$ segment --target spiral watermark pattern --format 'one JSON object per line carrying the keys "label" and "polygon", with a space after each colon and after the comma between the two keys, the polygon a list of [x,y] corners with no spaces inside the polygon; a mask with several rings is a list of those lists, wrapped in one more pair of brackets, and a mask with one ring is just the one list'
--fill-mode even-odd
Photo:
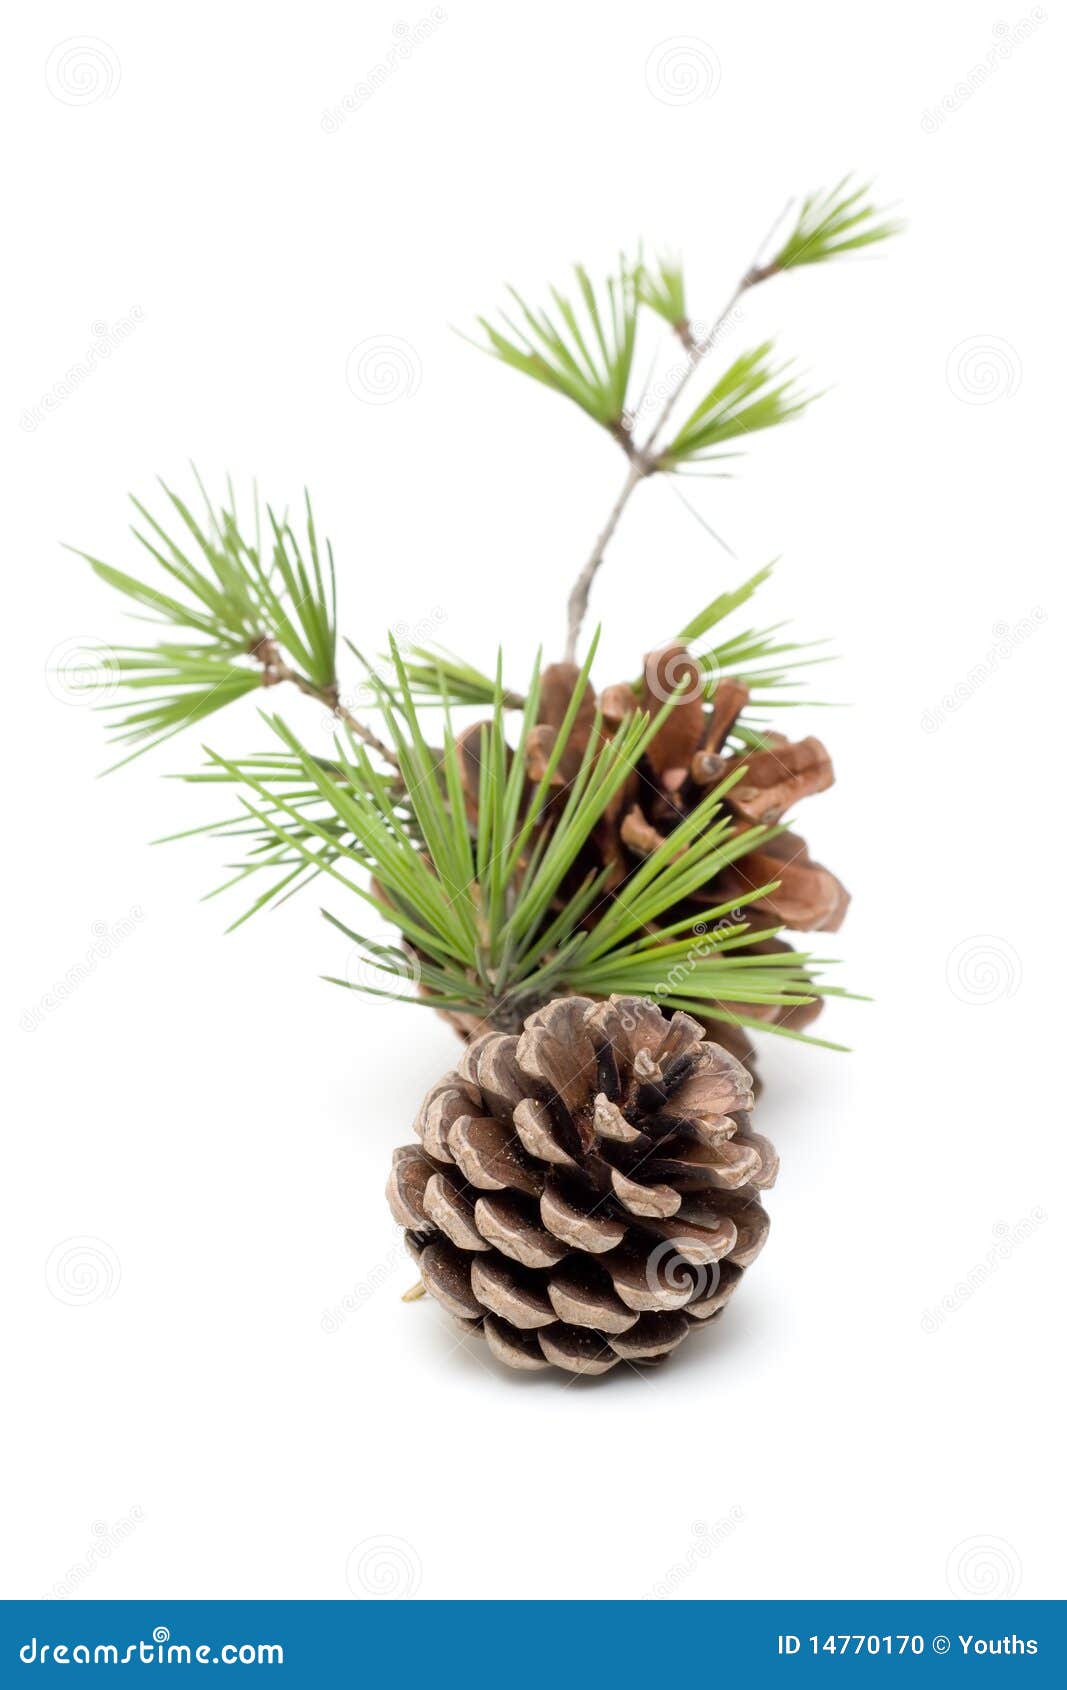
{"label": "spiral watermark pattern", "polygon": [[114,696],[122,681],[117,655],[111,647],[82,636],[71,636],[57,644],[49,654],[45,667],[46,683],[53,697],[67,705],[103,704]]}
{"label": "spiral watermark pattern", "polygon": [[1021,980],[1021,961],[1015,949],[1005,938],[981,933],[965,939],[955,946],[947,958],[946,979],[952,994],[964,1003],[986,1005],[1014,995]]}
{"label": "spiral watermark pattern", "polygon": [[652,1250],[646,1262],[645,1277],[650,1293],[665,1288],[672,1290],[691,1290],[691,1301],[713,1294],[718,1288],[721,1276],[720,1263],[700,1264],[689,1260],[686,1253],[687,1242],[699,1256],[706,1253],[707,1240],[676,1238],[663,1241]]}
{"label": "spiral watermark pattern", "polygon": [[966,1598],[999,1599],[1012,1597],[1018,1589],[1022,1578],[1022,1568],[1018,1553],[1012,1545],[1002,1538],[993,1536],[975,1536],[962,1541],[951,1550],[946,1563],[946,1577],[949,1588],[955,1596]]}
{"label": "spiral watermark pattern", "polygon": [[718,669],[713,659],[709,658],[707,667],[695,660],[685,648],[679,646],[646,671],[645,684],[648,691],[662,704],[673,702],[677,705],[705,699],[708,684],[716,682]]}
{"label": "spiral watermark pattern", "polygon": [[422,1577],[421,1561],[413,1546],[404,1538],[382,1535],[363,1540],[350,1551],[346,1565],[346,1581],[352,1594],[358,1598],[401,1599],[414,1597],[420,1586]]}
{"label": "spiral watermark pattern", "polygon": [[422,975],[422,964],[415,952],[398,946],[395,932],[384,929],[379,933],[366,936],[361,944],[353,947],[346,957],[344,976],[346,984],[364,994],[370,1002],[388,1002],[397,995],[409,1000],[417,998]]}
{"label": "spiral watermark pattern", "polygon": [[121,1281],[121,1267],[114,1249],[102,1239],[89,1236],[67,1238],[53,1248],[46,1263],[45,1276],[49,1291],[59,1301],[71,1306],[85,1306],[113,1297]]}
{"label": "spiral watermark pattern", "polygon": [[421,385],[422,369],[418,355],[410,343],[399,337],[380,335],[363,340],[351,349],[346,362],[346,380],[352,394],[363,403],[382,405],[412,397]]}
{"label": "spiral watermark pattern", "polygon": [[997,336],[977,335],[960,342],[951,350],[946,363],[946,379],[950,390],[956,398],[967,404],[986,405],[1014,395],[1022,380],[1022,366],[1017,351],[1009,342]]}
{"label": "spiral watermark pattern", "polygon": [[54,98],[67,105],[84,106],[113,97],[121,81],[121,66],[113,48],[107,43],[95,37],[82,36],[70,38],[56,45],[49,53],[45,69],[47,87]]}
{"label": "spiral watermark pattern", "polygon": [[720,85],[722,73],[719,59],[712,47],[703,39],[687,36],[676,36],[661,41],[648,56],[645,68],[645,79],[649,92],[662,103],[673,106],[689,105],[713,95]]}

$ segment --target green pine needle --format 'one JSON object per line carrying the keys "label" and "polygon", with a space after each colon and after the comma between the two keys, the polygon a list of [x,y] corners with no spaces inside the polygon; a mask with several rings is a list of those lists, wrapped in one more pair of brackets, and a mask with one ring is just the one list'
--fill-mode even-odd
{"label": "green pine needle", "polygon": [[[456,706],[466,705],[491,706],[496,696],[497,685],[493,679],[465,660],[437,646],[428,647],[414,646],[405,650],[404,659],[408,682],[413,699],[422,706],[438,707],[445,700]],[[504,688],[503,702],[506,709],[523,709],[524,696]],[[392,657],[383,655],[382,664],[391,667]]]}
{"label": "green pine needle", "polygon": [[847,175],[833,187],[810,194],[805,198],[787,237],[767,267],[772,272],[828,261],[864,249],[893,237],[905,229],[903,221],[889,216],[868,200],[871,183],[854,184]]}
{"label": "green pine needle", "polygon": [[680,260],[660,256],[653,267],[642,266],[638,279],[638,300],[665,320],[675,330],[685,325],[688,317],[684,278]]}
{"label": "green pine needle", "polygon": [[517,308],[518,322],[501,312],[506,333],[481,316],[478,321],[488,344],[472,343],[573,401],[603,426],[616,432],[623,424],[636,340],[638,266],[620,256],[617,271],[596,288],[584,266],[576,265],[577,301],[551,288],[551,309],[531,307],[513,287],[508,290]]}
{"label": "green pine needle", "polygon": [[[834,660],[831,654],[808,655],[827,642],[820,640],[798,642],[778,638],[784,624],[738,631],[700,650],[702,638],[746,604],[769,578],[775,566],[776,559],[733,589],[718,595],[678,631],[678,642],[689,646],[708,675],[708,696],[711,700],[717,680],[729,677],[749,687],[752,708],[787,708],[802,701],[780,696],[805,684],[805,669]],[[492,707],[498,683],[462,658],[431,647],[410,649],[403,661],[412,698],[420,708],[469,705]],[[749,720],[738,724],[733,737],[738,744],[759,744],[758,733],[747,741],[744,736],[755,725]],[[525,700],[522,694],[503,689],[504,709],[524,709]],[[642,686],[639,678],[632,682],[636,704]],[[823,701],[803,700],[821,707]]]}
{"label": "green pine needle", "polygon": [[309,497],[305,494],[305,538],[301,541],[287,519],[261,507],[254,488],[251,533],[242,529],[231,484],[224,503],[213,504],[194,468],[193,473],[205,510],[199,519],[182,498],[161,481],[167,505],[166,524],[137,499],[132,500],[138,519],[131,531],[154,565],[149,579],[131,575],[76,547],[99,578],[150,616],[141,618],[174,631],[155,645],[101,648],[97,685],[123,695],[100,706],[121,713],[111,725],[112,742],[131,748],[125,762],[264,684],[264,667],[257,654],[269,641],[309,690],[329,694],[336,686],[336,593],[332,551],[320,549]]}
{"label": "green pine needle", "polygon": [[[419,979],[419,1001],[441,1008],[464,1008],[499,1024],[518,1024],[533,1006],[560,992],[635,993],[733,1020],[762,1006],[802,1004],[820,994],[812,957],[794,953],[743,955],[752,938],[743,910],[774,887],[758,887],[717,909],[677,913],[727,866],[782,830],[760,826],[739,830],[722,800],[744,771],[734,771],[607,897],[602,872],[576,877],[580,859],[609,804],[635,769],[673,700],[653,716],[637,710],[610,734],[598,718],[579,768],[563,791],[554,785],[595,652],[594,643],[536,789],[530,790],[522,757],[509,750],[500,682],[482,738],[477,822],[468,821],[457,743],[446,719],[443,747],[431,748],[424,735],[406,663],[394,646],[395,696],[381,698],[406,795],[402,805],[353,735],[340,733],[332,760],[313,757],[278,717],[265,718],[283,746],[272,758],[232,760],[210,750],[208,777],[241,787],[244,818],[215,830],[250,845],[235,882],[267,868],[271,881],[239,921],[313,876],[326,875],[398,933],[396,946],[361,937],[361,926],[331,915],[370,968],[409,990],[336,981],[378,995],[409,997],[412,977]],[[520,745],[537,718],[540,679],[534,669],[517,738]]]}
{"label": "green pine needle", "polygon": [[803,394],[796,379],[788,374],[791,364],[773,362],[773,342],[767,340],[737,358],[718,379],[657,458],[657,468],[668,470],[716,462],[730,455],[720,449],[729,442],[799,417],[816,396]]}

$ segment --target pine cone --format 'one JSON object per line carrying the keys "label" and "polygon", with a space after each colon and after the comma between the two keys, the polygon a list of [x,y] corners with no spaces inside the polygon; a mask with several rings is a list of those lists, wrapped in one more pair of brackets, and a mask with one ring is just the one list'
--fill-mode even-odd
{"label": "pine cone", "polygon": [[421,1142],[397,1150],[388,1189],[390,1207],[417,1258],[424,1287],[469,1331],[481,1331],[496,1358],[519,1370],[555,1366],[572,1373],[600,1374],[625,1361],[652,1365],[719,1314],[765,1241],[769,1224],[758,1194],[774,1180],[778,1161],[770,1143],[750,1130],[751,1081],[744,1067],[683,1012],[668,1019],[649,1000],[621,996],[601,1003],[569,996],[530,1014],[520,1035],[491,1033],[469,1043],[458,1071],[447,1074],[423,1102],[414,1127]]}
{"label": "pine cone", "polygon": [[[639,862],[656,848],[718,782],[743,765],[748,773],[723,799],[739,830],[758,824],[776,825],[796,802],[833,784],[833,768],[825,747],[815,737],[792,743],[780,734],[765,734],[766,749],[727,753],[727,743],[749,698],[748,688],[731,678],[719,679],[710,706],[705,699],[707,676],[685,647],[677,643],[648,655],[640,689],[625,684],[609,686],[599,698],[605,729],[612,730],[636,707],[655,712],[684,684],[688,689],[665,719],[631,778],[618,792],[560,892],[566,897],[590,874],[609,868],[608,893],[621,885]],[[837,931],[848,907],[849,893],[829,870],[811,859],[804,840],[791,831],[778,835],[727,866],[678,907],[663,913],[663,925],[721,906],[759,886],[778,880],[778,889],[744,908],[741,916],[757,933],[766,924],[801,931]],[[575,664],[550,664],[541,677],[541,722],[531,730],[524,752],[529,783],[539,782],[580,675]],[[587,683],[564,754],[552,780],[561,802],[595,727],[596,699]],[[479,757],[484,724],[477,723],[459,735],[462,775],[470,818],[476,822],[480,791]],[[822,1010],[820,998],[802,1006],[738,1006],[747,1016],[799,1029],[809,1025]],[[709,1016],[704,1022],[709,1034],[751,1065],[751,1045],[742,1028]],[[755,939],[737,955],[791,951],[783,939]],[[444,1013],[464,1039],[483,1029],[476,1017]],[[553,805],[546,807],[544,826],[553,826]]]}

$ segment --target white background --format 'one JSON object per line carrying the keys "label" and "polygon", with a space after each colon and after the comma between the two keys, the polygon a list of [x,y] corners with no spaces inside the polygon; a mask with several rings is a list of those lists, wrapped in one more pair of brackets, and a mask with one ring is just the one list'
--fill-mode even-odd
{"label": "white background", "polygon": [[[94,4],[27,10],[2,58],[6,170],[5,533],[6,890],[3,976],[8,1120],[1,1241],[7,1322],[5,1595],[347,1597],[375,1588],[454,1596],[906,1596],[1054,1594],[1057,1346],[1062,1106],[1051,927],[1059,913],[1062,570],[1062,236],[1052,158],[1063,145],[1061,20],[1047,17],[1012,45],[1024,8],[937,5],[498,4],[461,0],[354,112],[343,101],[430,7]],[[685,254],[695,316],[715,314],[784,199],[856,167],[902,204],[911,232],[880,257],[780,279],[747,300],[736,349],[773,330],[831,392],[803,422],[755,444],[737,481],[689,484],[694,500],[739,554],[734,563],[660,484],[639,490],[594,596],[606,624],[600,680],[615,680],[721,587],[782,552],[762,613],[834,639],[844,658],[817,689],[852,708],[794,717],[833,746],[838,787],[807,806],[803,832],[855,892],[847,927],[824,947],[876,1004],[834,1006],[821,1024],[852,1056],[764,1043],[763,1126],[783,1152],[771,1242],[726,1319],[655,1375],[576,1384],[503,1374],[461,1351],[434,1305],[398,1301],[413,1276],[381,1196],[391,1146],[407,1138],[418,1097],[458,1054],[445,1025],[398,1006],[367,1006],[317,979],[345,967],[344,946],[307,897],[227,938],[222,904],[196,901],[221,875],[222,847],[147,843],[215,811],[160,774],[197,765],[196,732],[104,782],[102,721],[48,687],[50,653],[137,631],[61,540],[132,566],[124,495],[196,462],[216,486],[227,469],[283,504],[308,484],[340,562],[344,630],[364,646],[436,618],[439,639],[484,664],[500,638],[520,679],[541,639],[558,655],[564,596],[621,480],[620,454],[578,411],[473,352],[456,336],[513,281],[538,295],[578,257],[601,269],[638,238]],[[345,379],[353,347],[380,336],[399,386],[392,403],[371,403]],[[95,335],[137,310],[135,330],[66,398],[53,396]],[[211,724],[211,743],[237,753],[264,745],[253,701]],[[93,36],[87,103],[54,49]],[[315,739],[322,713],[286,699],[289,718]],[[83,1279],[59,1248],[86,1238]]]}

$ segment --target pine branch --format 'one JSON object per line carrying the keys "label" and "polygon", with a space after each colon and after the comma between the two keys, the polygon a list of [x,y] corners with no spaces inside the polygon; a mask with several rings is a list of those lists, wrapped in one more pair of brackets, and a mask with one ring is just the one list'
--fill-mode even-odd
{"label": "pine branch", "polygon": [[206,512],[200,521],[185,502],[161,481],[172,521],[169,530],[138,499],[131,500],[140,521],[131,532],[167,581],[167,589],[126,573],[76,547],[100,579],[150,615],[140,619],[172,629],[176,635],[152,645],[103,648],[96,684],[125,694],[100,706],[120,713],[111,730],[113,742],[131,748],[124,763],[261,686],[290,683],[334,712],[363,742],[389,762],[393,753],[341,703],[336,668],[336,588],[332,549],[321,552],[309,497],[305,493],[305,531],[302,543],[288,520],[266,507],[266,536],[258,496],[253,489],[253,532],[242,531],[232,487],[228,485],[228,503],[215,506],[193,470]]}
{"label": "pine branch", "polygon": [[[643,446],[637,446],[628,430],[623,443],[630,461],[624,483],[568,598],[565,655],[573,661],[593,584],[610,541],[637,486],[655,472],[675,472],[692,455],[703,456],[690,431],[710,403],[712,411],[704,417],[705,448],[714,444],[712,422],[732,424],[729,433],[719,433],[720,440],[765,428],[796,416],[809,402],[788,385],[775,389],[773,376],[765,362],[769,347],[758,348],[735,362],[665,451],[657,452],[656,445],[688,383],[717,342],[721,330],[744,294],[777,274],[800,265],[828,261],[850,251],[886,240],[904,228],[902,223],[886,218],[865,200],[866,186],[847,191],[847,178],[836,188],[807,196],[787,237],[770,260],[761,262],[758,252],[710,329],[700,340],[694,337],[688,317],[684,279],[678,262],[660,260],[657,273],[642,271],[638,289],[640,301],[670,323],[688,352],[688,364],[667,398]],[[753,367],[763,364],[763,380],[746,404],[727,403],[725,418],[715,408],[743,386]]]}
{"label": "pine branch", "polygon": [[[813,958],[788,952],[754,956],[735,953],[753,938],[741,911],[774,888],[766,885],[732,898],[729,906],[677,919],[678,907],[731,863],[782,831],[762,826],[740,829],[722,801],[744,770],[733,771],[606,897],[606,870],[574,879],[582,852],[675,701],[668,701],[654,718],[638,709],[609,734],[598,717],[579,766],[561,792],[556,780],[592,663],[595,641],[539,778],[532,790],[525,763],[507,744],[501,686],[482,736],[477,814],[468,819],[460,749],[447,719],[442,751],[433,751],[424,736],[407,666],[393,646],[397,691],[382,700],[406,797],[406,817],[353,735],[341,734],[332,760],[312,757],[279,718],[267,718],[284,749],[266,764],[209,753],[211,776],[240,786],[253,855],[281,875],[241,919],[310,875],[324,874],[398,932],[395,946],[367,935],[360,924],[328,916],[388,983],[379,987],[335,979],[353,989],[403,998],[414,974],[419,980],[419,1003],[476,1013],[492,1025],[516,1027],[533,1006],[560,992],[648,992],[679,1008],[682,979],[686,1005],[733,1019],[765,1006],[803,1004],[819,993]],[[538,718],[539,677],[534,669],[518,735],[520,746]]]}

